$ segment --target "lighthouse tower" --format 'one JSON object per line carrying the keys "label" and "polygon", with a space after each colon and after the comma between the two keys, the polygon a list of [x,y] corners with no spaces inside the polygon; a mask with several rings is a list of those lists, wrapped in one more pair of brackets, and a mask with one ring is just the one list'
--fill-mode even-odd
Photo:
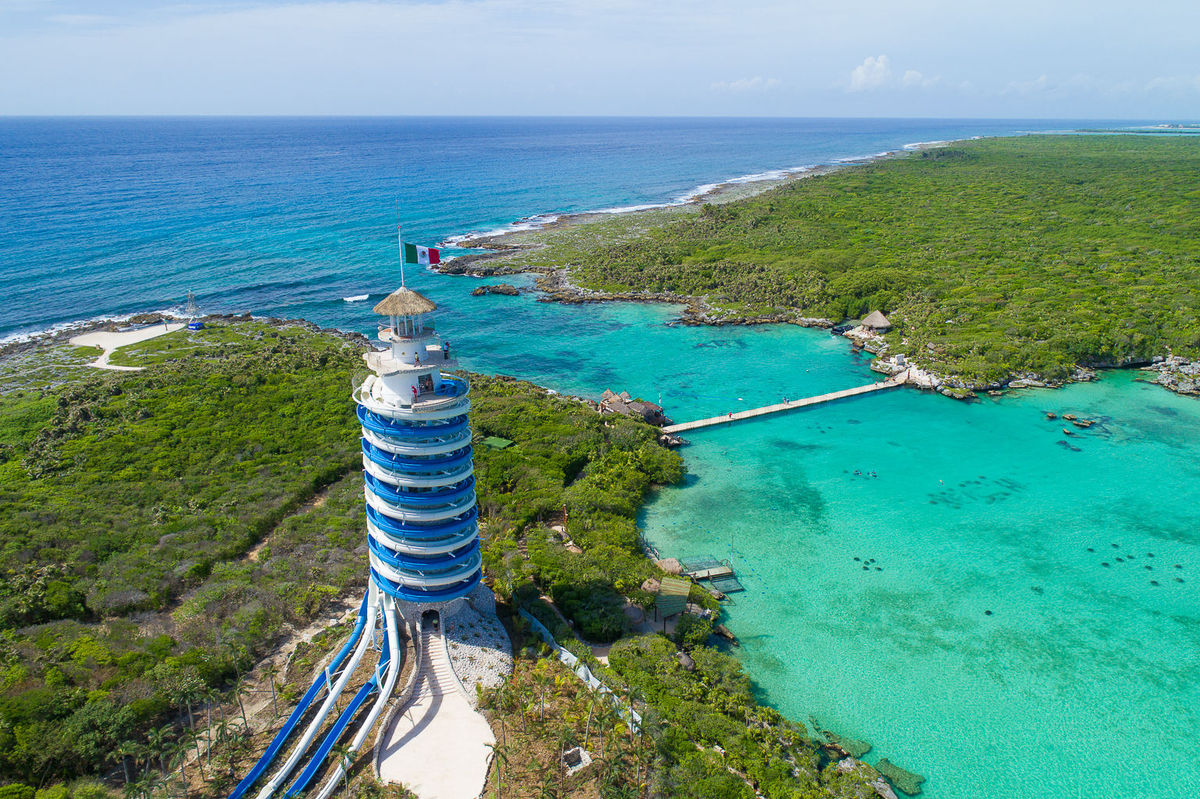
{"label": "lighthouse tower", "polygon": [[428,319],[437,306],[423,295],[402,286],[375,306],[374,311],[388,320],[377,336],[386,348],[363,355],[372,373],[353,393],[361,426],[370,568],[373,585],[394,599],[421,605],[446,602],[467,595],[481,580],[482,561],[479,544],[470,429],[468,424],[469,384],[465,378],[443,373],[455,367],[448,344],[441,341]]}
{"label": "lighthouse tower", "polygon": [[[373,309],[388,320],[377,335],[384,348],[363,355],[372,373],[352,393],[361,423],[370,578],[353,631],[315,679],[261,757],[229,795],[229,799],[247,799],[264,778],[255,799],[296,799],[304,793],[314,799],[329,799],[338,788],[348,764],[363,747],[390,700],[403,660],[400,646],[402,614],[413,624],[422,611],[464,597],[481,582],[482,572],[473,471],[467,379],[443,372],[455,367],[447,343],[442,342],[427,319],[437,305],[402,284]],[[339,701],[370,650],[380,653],[372,675],[344,702]],[[317,787],[316,778],[337,746],[348,737],[340,764],[326,771],[325,783]]]}

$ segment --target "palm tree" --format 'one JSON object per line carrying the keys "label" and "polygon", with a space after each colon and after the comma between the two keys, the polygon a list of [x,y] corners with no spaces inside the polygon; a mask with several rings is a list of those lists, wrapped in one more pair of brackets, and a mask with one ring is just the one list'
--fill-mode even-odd
{"label": "palm tree", "polygon": [[508,755],[508,747],[503,743],[486,744],[492,750],[497,766],[497,799],[503,799],[502,779],[503,779],[504,768],[508,765],[509,760]]}
{"label": "palm tree", "polygon": [[274,678],[278,672],[278,668],[274,662],[268,662],[262,669],[264,677],[266,677],[270,686],[274,711],[274,716],[278,718],[278,712],[277,701]]}
{"label": "palm tree", "polygon": [[140,749],[139,745],[133,741],[123,741],[113,753],[120,758],[124,774],[125,785],[128,787],[133,780],[129,761],[131,757],[136,757]]}
{"label": "palm tree", "polygon": [[183,795],[185,799],[188,795],[188,784],[186,770],[186,763],[189,744],[185,739],[181,738],[178,742],[178,745],[174,752],[174,757],[177,761],[180,775]]}
{"label": "palm tree", "polygon": [[171,745],[170,734],[172,731],[171,725],[166,725],[159,729],[152,729],[147,734],[148,743],[150,748],[150,752],[158,758],[161,772],[166,773],[165,757]]}
{"label": "palm tree", "polygon": [[245,677],[239,675],[236,683],[234,692],[237,700],[244,726],[248,728],[248,724],[244,704],[242,698],[242,693],[245,681]]}
{"label": "palm tree", "polygon": [[590,728],[596,702],[599,697],[598,693],[593,692],[591,698],[589,705],[587,719],[585,725],[583,744],[584,749],[587,749],[590,735]]}
{"label": "palm tree", "polygon": [[[200,690],[200,695],[205,704],[206,716],[206,727],[207,749],[209,761],[209,765],[211,765],[212,740],[213,725],[212,720],[212,707],[217,695],[213,688],[205,686]],[[198,759],[200,756],[199,747],[197,738],[197,751]]]}

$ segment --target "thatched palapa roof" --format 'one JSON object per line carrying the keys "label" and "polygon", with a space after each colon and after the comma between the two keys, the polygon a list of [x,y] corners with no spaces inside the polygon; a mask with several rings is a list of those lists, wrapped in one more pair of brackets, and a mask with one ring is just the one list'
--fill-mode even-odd
{"label": "thatched palapa roof", "polygon": [[402,286],[375,305],[373,311],[377,314],[388,316],[412,316],[432,312],[437,308],[435,303],[418,293]]}
{"label": "thatched palapa roof", "polygon": [[892,326],[890,322],[880,311],[876,310],[866,317],[861,324],[865,327],[880,329],[886,329]]}

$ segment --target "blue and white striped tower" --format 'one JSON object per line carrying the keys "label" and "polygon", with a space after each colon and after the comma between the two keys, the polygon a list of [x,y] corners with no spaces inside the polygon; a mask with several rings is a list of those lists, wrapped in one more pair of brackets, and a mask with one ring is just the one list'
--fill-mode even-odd
{"label": "blue and white striped tower", "polygon": [[388,318],[388,324],[380,326],[378,338],[387,348],[363,355],[372,373],[354,392],[361,429],[371,576],[376,587],[395,599],[421,605],[446,602],[467,595],[480,581],[482,572],[469,421],[469,384],[465,378],[442,373],[455,366],[447,344],[443,343],[426,319],[437,307],[431,300],[403,286],[376,305],[373,311]]}

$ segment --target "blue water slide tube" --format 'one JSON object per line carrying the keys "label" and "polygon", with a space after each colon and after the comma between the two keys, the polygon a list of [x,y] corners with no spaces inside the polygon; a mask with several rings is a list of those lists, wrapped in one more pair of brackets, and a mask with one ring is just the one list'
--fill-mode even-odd
{"label": "blue water slide tube", "polygon": [[478,508],[474,506],[458,516],[425,524],[415,524],[394,519],[381,513],[367,504],[366,511],[368,519],[381,531],[388,535],[402,540],[411,539],[435,539],[449,537],[463,530],[477,520]]}
{"label": "blue water slide tube", "polygon": [[425,437],[433,435],[444,435],[458,432],[468,427],[468,418],[466,414],[431,423],[416,425],[387,418],[368,410],[363,406],[359,405],[356,412],[359,420],[363,427],[377,434],[392,437]]}
{"label": "blue water slide tube", "polygon": [[381,545],[373,538],[368,538],[368,544],[371,552],[381,560],[399,571],[443,570],[464,563],[477,554],[480,548],[480,541],[476,538],[459,550],[449,553],[444,553],[426,557],[418,557],[392,551]]}
{"label": "blue water slide tube", "polygon": [[462,531],[475,522],[478,515],[478,509],[475,505],[459,516],[431,523],[427,525],[403,522],[387,516],[368,505],[366,511],[368,519],[383,533],[399,540],[430,540],[450,537]]}
{"label": "blue water slide tube", "polygon": [[364,480],[372,493],[391,503],[406,505],[424,505],[449,504],[464,497],[473,490],[475,483],[474,477],[431,491],[420,492],[399,490],[368,473],[364,473]]}
{"label": "blue water slide tube", "polygon": [[382,576],[376,570],[370,569],[371,578],[380,589],[394,598],[412,602],[447,601],[464,596],[470,592],[480,581],[482,577],[482,570],[475,572],[472,576],[460,583],[447,587],[429,590],[411,589],[400,585]]}
{"label": "blue water slide tube", "polygon": [[428,458],[419,460],[391,454],[375,447],[364,439],[361,448],[364,455],[373,462],[396,471],[421,472],[431,472],[456,468],[470,461],[472,457],[472,449],[470,445],[442,456]]}
{"label": "blue water slide tube", "polygon": [[390,651],[388,645],[388,635],[385,627],[383,636],[381,657],[374,675],[371,679],[361,687],[340,715],[300,775],[284,795],[284,799],[289,799],[305,789],[316,775],[328,754],[365,701],[369,695],[379,690],[378,677],[385,672],[390,660]]}
{"label": "blue water slide tube", "polygon": [[365,594],[360,607],[358,619],[349,639],[339,652],[335,655],[326,672],[319,674],[256,764],[238,784],[230,795],[228,799],[241,799],[259,778],[264,774],[280,751],[309,707],[326,686],[326,675],[335,671],[354,647],[362,633],[367,621],[367,598]]}
{"label": "blue water slide tube", "polygon": [[442,380],[433,393],[437,396],[451,397],[458,396],[466,396],[469,392],[469,385],[466,380],[448,375],[442,375]]}

